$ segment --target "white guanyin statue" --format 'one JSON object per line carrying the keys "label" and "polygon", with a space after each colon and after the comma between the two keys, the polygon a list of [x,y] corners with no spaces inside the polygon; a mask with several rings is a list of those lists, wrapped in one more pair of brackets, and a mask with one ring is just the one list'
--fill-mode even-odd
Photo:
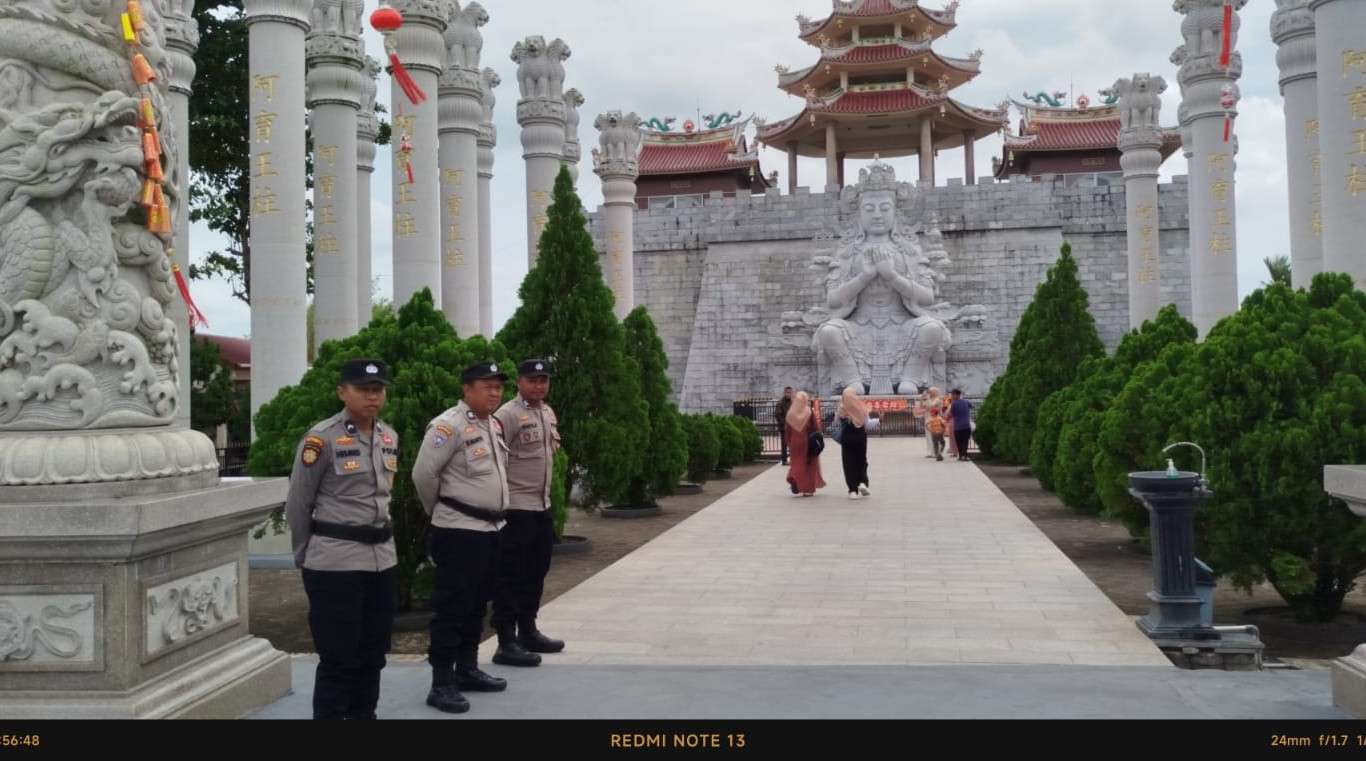
{"label": "white guanyin statue", "polygon": [[936,225],[926,235],[926,248],[916,242],[914,231],[901,228],[897,214],[898,200],[910,200],[912,189],[908,183],[898,183],[892,167],[879,161],[861,171],[859,185],[844,189],[842,200],[855,203],[855,227],[846,233],[835,256],[817,259],[828,266],[825,307],[828,315],[814,332],[813,347],[821,367],[821,377],[831,383],[833,394],[850,385],[864,393],[912,395],[931,386],[947,386],[946,359],[953,340],[950,322],[983,313],[981,306],[956,309],[938,299],[939,288],[944,276],[939,267],[948,262]]}

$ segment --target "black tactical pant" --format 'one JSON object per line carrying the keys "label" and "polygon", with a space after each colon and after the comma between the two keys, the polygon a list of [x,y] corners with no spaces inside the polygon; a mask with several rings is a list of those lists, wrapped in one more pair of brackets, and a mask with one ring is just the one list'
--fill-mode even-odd
{"label": "black tactical pant", "polygon": [[434,613],[430,628],[429,662],[433,670],[435,684],[454,684],[454,665],[475,667],[484,618],[493,590],[500,533],[434,527],[430,528],[430,556],[436,566],[435,583],[430,604]]}
{"label": "black tactical pant", "polygon": [[554,540],[553,516],[549,510],[509,510],[500,541],[498,568],[491,624],[497,630],[514,625],[521,626],[524,632],[533,629],[542,598],[545,577],[549,571]]}
{"label": "black tactical pant", "polygon": [[378,572],[341,572],[305,570],[301,573],[309,602],[309,624],[320,661],[316,673],[313,701],[314,719],[373,719],[380,691],[380,677],[391,642],[391,633],[396,607],[396,575],[394,569]]}

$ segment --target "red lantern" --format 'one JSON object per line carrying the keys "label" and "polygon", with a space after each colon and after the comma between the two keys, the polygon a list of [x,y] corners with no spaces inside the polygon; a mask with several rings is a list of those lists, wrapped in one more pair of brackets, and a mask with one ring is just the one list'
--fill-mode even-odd
{"label": "red lantern", "polygon": [[403,22],[402,14],[394,8],[383,5],[371,14],[370,21],[372,27],[382,35],[385,49],[389,59],[393,77],[400,86],[406,96],[415,106],[426,100],[426,95],[413,79],[401,62],[397,54],[396,44],[393,39],[393,35],[401,26]]}

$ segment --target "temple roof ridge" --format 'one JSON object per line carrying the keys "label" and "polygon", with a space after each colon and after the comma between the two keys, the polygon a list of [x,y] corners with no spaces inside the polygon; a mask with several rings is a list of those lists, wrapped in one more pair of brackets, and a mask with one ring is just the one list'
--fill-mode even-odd
{"label": "temple roof ridge", "polygon": [[803,39],[809,41],[830,27],[842,28],[847,19],[861,19],[865,18],[894,19],[907,16],[926,19],[938,27],[936,36],[940,36],[956,26],[956,12],[959,6],[959,0],[952,0],[942,9],[932,9],[924,7],[916,0],[832,0],[832,10],[830,15],[820,20],[813,20],[803,14],[798,14],[799,36]]}

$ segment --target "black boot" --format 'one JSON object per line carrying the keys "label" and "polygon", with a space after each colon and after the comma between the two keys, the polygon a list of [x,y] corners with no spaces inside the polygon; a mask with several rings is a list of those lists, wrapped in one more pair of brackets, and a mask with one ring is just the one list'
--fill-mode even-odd
{"label": "black boot", "polygon": [[534,667],[540,665],[541,661],[540,656],[528,651],[519,643],[515,634],[515,626],[504,626],[499,628],[498,633],[499,645],[492,659],[495,664],[508,666],[523,667]]}
{"label": "black boot", "polygon": [[562,651],[566,644],[562,641],[548,637],[537,629],[534,622],[519,626],[519,642],[526,650],[532,653],[557,653]]}
{"label": "black boot", "polygon": [[505,690],[507,686],[506,680],[494,677],[484,672],[474,665],[468,666],[456,666],[457,686],[462,690],[478,692],[497,692]]}
{"label": "black boot", "polygon": [[454,684],[433,684],[426,701],[427,705],[431,706],[443,712],[456,714],[467,712],[470,707],[469,701],[459,692],[458,687]]}

